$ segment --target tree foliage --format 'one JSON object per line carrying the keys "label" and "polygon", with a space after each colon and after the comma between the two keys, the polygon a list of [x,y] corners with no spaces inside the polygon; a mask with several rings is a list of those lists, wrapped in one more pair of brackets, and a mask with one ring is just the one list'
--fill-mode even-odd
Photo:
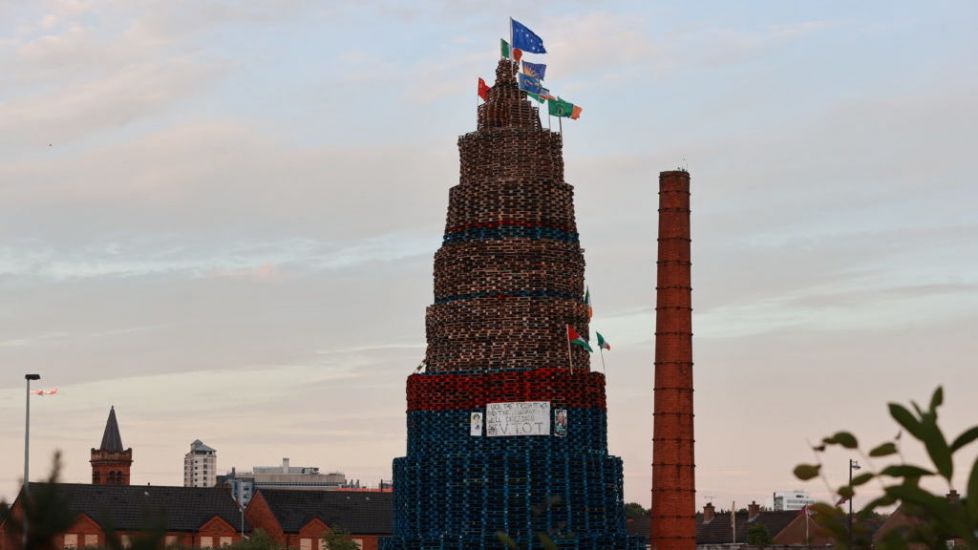
{"label": "tree foliage", "polygon": [[[915,543],[931,548],[944,547],[947,541],[957,540],[972,548],[978,548],[978,458],[970,468],[965,497],[957,500],[948,499],[943,494],[933,494],[919,485],[922,478],[943,478],[950,491],[952,477],[955,470],[954,455],[963,448],[978,439],[978,426],[972,427],[949,442],[938,423],[938,411],[943,403],[943,389],[939,387],[934,391],[926,410],[913,401],[910,408],[893,402],[888,405],[890,416],[902,429],[893,440],[880,443],[866,452],[852,433],[841,431],[823,439],[819,445],[813,447],[817,463],[797,465],[794,471],[795,476],[804,481],[820,477],[829,484],[822,470],[821,455],[828,447],[837,446],[862,453],[866,471],[852,478],[852,482],[839,487],[835,491],[843,501],[854,497],[861,486],[874,481],[880,485],[883,495],[871,501],[859,511],[858,518],[870,518],[878,508],[898,505],[900,511],[910,519],[907,526],[886,534],[877,548],[904,549]],[[842,510],[828,503],[813,504],[816,521],[833,535],[839,548],[848,549],[847,516]],[[906,464],[901,451],[901,435],[906,432],[926,449],[930,465]],[[854,547],[869,547],[868,533],[854,532]],[[899,461],[878,468],[873,466],[873,458],[897,457]]]}
{"label": "tree foliage", "polygon": [[351,539],[349,532],[341,527],[334,527],[325,534],[323,538],[323,546],[324,550],[359,550],[359,546]]}
{"label": "tree foliage", "polygon": [[770,544],[772,542],[772,538],[766,527],[762,524],[756,523],[748,527],[746,535],[746,541],[748,545],[763,546]]}
{"label": "tree foliage", "polygon": [[[61,454],[56,452],[46,484],[33,485],[29,497],[22,498],[21,511],[27,516],[28,522],[27,548],[41,550],[56,550],[55,539],[58,535],[70,528],[74,521],[62,496],[55,485],[59,481],[61,468]],[[23,535],[22,523],[11,516],[10,506],[0,501],[0,517],[8,518],[5,526],[10,536],[20,547]]]}
{"label": "tree foliage", "polygon": [[248,538],[242,539],[236,542],[231,546],[232,550],[279,550],[280,546],[276,542],[269,534],[262,529],[255,529]]}
{"label": "tree foliage", "polygon": [[624,510],[626,517],[632,519],[636,519],[647,516],[650,513],[641,504],[633,502],[625,503]]}

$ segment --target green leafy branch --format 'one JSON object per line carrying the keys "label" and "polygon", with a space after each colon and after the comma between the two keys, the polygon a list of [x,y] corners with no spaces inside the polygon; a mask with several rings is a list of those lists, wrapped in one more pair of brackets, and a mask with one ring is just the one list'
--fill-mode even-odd
{"label": "green leafy branch", "polygon": [[[978,548],[978,460],[972,465],[967,484],[967,496],[958,500],[933,494],[920,486],[922,478],[941,477],[952,490],[952,480],[955,469],[954,454],[978,439],[978,426],[968,429],[949,442],[938,423],[938,410],[944,402],[943,388],[938,387],[933,393],[926,410],[911,401],[911,409],[896,403],[888,404],[890,416],[902,429],[893,440],[880,443],[866,453],[862,451],[856,437],[846,430],[822,439],[820,445],[811,446],[816,458],[815,463],[795,466],[794,474],[799,480],[807,481],[820,477],[832,491],[841,498],[840,503],[853,498],[858,488],[874,480],[878,482],[883,494],[872,500],[859,511],[859,518],[867,518],[880,508],[899,505],[901,512],[914,521],[901,529],[887,534],[882,542],[884,548],[907,548],[908,543],[920,543],[932,547],[943,546],[949,540],[961,541],[971,548]],[[852,481],[833,490],[822,469],[821,454],[833,446],[861,453],[868,471],[852,477]],[[818,503],[812,506],[818,522],[832,534],[841,548],[847,548],[849,535],[844,513],[836,506],[826,503]],[[900,449],[900,439],[904,431],[923,445],[930,460],[930,465],[907,464]],[[899,456],[899,462],[876,470],[872,459],[894,456]]]}

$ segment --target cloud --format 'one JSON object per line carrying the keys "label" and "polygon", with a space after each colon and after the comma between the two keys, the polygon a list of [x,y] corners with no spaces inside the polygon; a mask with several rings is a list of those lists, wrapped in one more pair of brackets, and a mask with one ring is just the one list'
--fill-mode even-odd
{"label": "cloud", "polygon": [[403,233],[377,236],[353,243],[316,241],[305,239],[265,242],[255,241],[207,246],[185,244],[181,239],[169,241],[159,238],[91,243],[79,248],[46,248],[32,241],[0,246],[0,284],[5,276],[10,284],[42,284],[49,281],[58,282],[72,279],[159,276],[190,278],[239,278],[268,283],[280,279],[287,271],[313,273],[338,270],[349,270],[368,264],[400,261],[430,253],[436,241],[432,235],[419,236]]}
{"label": "cloud", "polygon": [[0,135],[4,136],[0,143],[41,148],[50,143],[56,144],[60,147],[83,136],[90,137],[101,130],[121,128],[171,105],[176,101],[197,92],[220,72],[214,67],[201,66],[185,60],[170,60],[161,64],[153,63],[128,66],[110,77],[67,87],[54,92],[18,98],[0,106]]}
{"label": "cloud", "polygon": [[[70,479],[86,479],[88,450],[98,439],[109,403],[119,405],[124,438],[137,449],[137,482],[178,483],[182,453],[196,436],[219,448],[221,467],[277,463],[282,456],[372,479],[389,476],[390,459],[403,452],[404,380],[424,354],[424,308],[432,302],[431,255],[439,245],[448,188],[459,180],[455,135],[472,129],[473,81],[492,67],[506,14],[496,5],[445,3],[386,12],[388,5],[328,7],[116,2],[96,4],[37,4],[18,9],[0,43],[4,147],[0,154],[0,364],[38,370],[66,393],[38,410],[36,456],[42,461],[56,445],[66,449]],[[974,192],[969,176],[975,148],[975,80],[968,72],[933,69],[933,59],[955,59],[949,42],[934,39],[935,55],[883,74],[839,70],[838,29],[852,37],[866,21],[792,21],[771,12],[701,15],[567,5],[558,16],[545,6],[510,3],[546,38],[554,91],[579,90],[586,117],[564,131],[567,180],[575,185],[577,215],[596,312],[593,325],[616,345],[607,358],[611,450],[626,460],[628,499],[647,502],[655,259],[655,172],[688,162],[693,178],[698,458],[703,487],[738,500],[767,484],[790,484],[794,452],[807,453],[804,438],[847,426],[882,435],[890,426],[873,420],[873,403],[920,394],[920,388],[951,380],[962,395],[974,394],[975,376],[959,358],[975,355]],[[864,39],[859,64],[907,43],[885,29]],[[0,379],[0,414],[21,414],[17,376]],[[347,42],[345,32],[371,30],[371,44]],[[17,427],[0,428],[0,444],[20,441]],[[783,64],[782,54],[803,50],[806,64]],[[967,406],[947,416],[965,423]]]}
{"label": "cloud", "polygon": [[556,82],[570,78],[592,78],[595,73],[636,70],[637,68],[660,67],[667,63],[663,42],[654,38],[648,31],[648,23],[643,16],[633,16],[603,12],[594,12],[584,15],[566,15],[553,20],[551,30],[547,37],[547,47],[548,79]]}

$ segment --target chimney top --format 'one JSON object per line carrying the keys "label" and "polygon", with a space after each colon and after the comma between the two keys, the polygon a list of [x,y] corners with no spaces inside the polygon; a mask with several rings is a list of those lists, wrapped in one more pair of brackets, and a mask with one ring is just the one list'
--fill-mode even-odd
{"label": "chimney top", "polygon": [[760,506],[753,500],[748,506],[748,522],[752,521],[757,518],[760,514]]}
{"label": "chimney top", "polygon": [[703,512],[703,523],[705,524],[711,522],[715,517],[715,508],[712,502],[708,502],[704,507]]}
{"label": "chimney top", "polygon": [[952,503],[955,503],[959,501],[960,497],[959,492],[958,494],[956,490],[952,489],[951,490],[946,496],[947,500]]}

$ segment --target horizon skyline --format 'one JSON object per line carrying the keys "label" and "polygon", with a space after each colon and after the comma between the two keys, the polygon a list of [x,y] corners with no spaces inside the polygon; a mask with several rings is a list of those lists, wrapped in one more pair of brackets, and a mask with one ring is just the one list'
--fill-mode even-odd
{"label": "horizon skyline", "polygon": [[[0,201],[0,373],[0,499],[13,499],[23,467],[23,373],[40,372],[35,388],[59,387],[59,394],[31,399],[31,478],[44,477],[54,448],[64,451],[65,481],[88,480],[88,449],[98,443],[110,405],[116,406],[124,445],[133,448],[132,484],[182,485],[182,456],[196,438],[218,450],[218,469],[278,463],[282,457],[367,479],[390,479],[391,460],[404,452],[404,382],[424,352],[424,309],[432,303],[431,260],[440,243],[449,188],[458,181],[457,136],[475,129],[476,81],[491,74],[509,14],[541,34],[550,53],[527,58],[545,62],[552,91],[585,108],[580,119],[563,125],[566,180],[572,185],[596,328],[614,345],[607,359],[608,450],[624,460],[626,501],[650,505],[656,184],[658,172],[687,164],[691,174],[697,490],[696,505],[767,498],[772,491],[801,489],[824,501],[825,486],[794,481],[791,468],[812,458],[806,442],[848,428],[871,445],[896,433],[885,402],[924,401],[939,383],[948,395],[941,420],[954,435],[975,420],[967,395],[978,395],[978,374],[966,361],[978,351],[978,257],[971,156],[978,145],[978,76],[966,69],[977,46],[978,7],[961,1],[921,10],[911,2],[827,3],[797,9],[768,1],[737,9],[715,1],[693,8],[678,2],[566,6],[557,17],[544,6],[505,3],[491,7],[433,2],[418,8],[384,3],[325,7],[297,0],[273,9],[204,2],[195,7],[65,0],[0,8]],[[844,480],[846,454],[832,451],[831,479]]]}

